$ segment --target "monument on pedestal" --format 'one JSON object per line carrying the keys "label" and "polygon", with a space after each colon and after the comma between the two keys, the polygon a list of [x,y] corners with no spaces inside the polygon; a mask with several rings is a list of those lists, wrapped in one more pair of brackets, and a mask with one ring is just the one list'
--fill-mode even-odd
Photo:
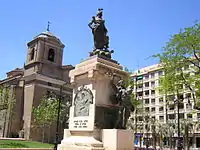
{"label": "monument on pedestal", "polygon": [[127,78],[128,75],[116,61],[112,59],[111,55],[114,51],[108,50],[109,46],[109,38],[107,34],[107,30],[105,26],[105,22],[102,17],[103,13],[103,9],[98,9],[97,15],[92,17],[92,21],[88,24],[92,30],[94,41],[94,50],[90,53],[90,57],[74,67],[76,68],[70,72],[71,83],[73,87],[73,100],[72,105],[70,108],[69,129],[65,129],[63,139],[58,147],[59,150],[73,150],[77,149],[100,150],[106,149],[108,150],[127,149],[133,150],[133,135],[131,131],[125,130],[127,120],[133,107],[129,97],[132,93],[132,87],[125,87],[124,82]]}

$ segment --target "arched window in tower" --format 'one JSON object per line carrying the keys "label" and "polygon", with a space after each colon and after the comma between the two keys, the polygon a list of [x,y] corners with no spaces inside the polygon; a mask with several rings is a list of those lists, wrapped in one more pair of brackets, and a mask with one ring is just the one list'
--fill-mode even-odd
{"label": "arched window in tower", "polygon": [[48,60],[54,62],[55,53],[54,49],[49,49],[48,56]]}
{"label": "arched window in tower", "polygon": [[33,60],[34,58],[35,52],[35,48],[32,48],[30,54],[30,60]]}

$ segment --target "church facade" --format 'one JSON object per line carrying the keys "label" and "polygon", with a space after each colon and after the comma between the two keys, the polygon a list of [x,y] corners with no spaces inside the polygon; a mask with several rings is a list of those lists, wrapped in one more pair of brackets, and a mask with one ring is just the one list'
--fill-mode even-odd
{"label": "church facade", "polygon": [[[41,103],[41,99],[45,92],[52,92],[59,93],[62,86],[62,94],[71,95],[73,90],[69,87],[63,86],[69,83],[69,71],[74,67],[71,65],[62,65],[64,44],[55,36],[51,32],[47,31],[41,33],[28,43],[28,49],[26,61],[23,68],[18,68],[7,73],[7,77],[0,81],[0,87],[2,88],[0,98],[0,137],[16,137],[19,132],[23,130],[25,139],[41,140],[41,137],[34,131],[32,131],[32,121],[33,119],[32,108],[37,106]],[[47,138],[55,138],[55,132],[56,127],[50,131],[52,137]],[[10,102],[11,104],[13,99],[15,99],[15,103],[11,107]],[[6,94],[6,91],[9,91],[9,94]]]}

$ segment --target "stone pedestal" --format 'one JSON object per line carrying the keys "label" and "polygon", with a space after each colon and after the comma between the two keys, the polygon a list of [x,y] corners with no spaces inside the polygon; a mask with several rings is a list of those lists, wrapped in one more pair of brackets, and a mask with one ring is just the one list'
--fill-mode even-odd
{"label": "stone pedestal", "polygon": [[[113,91],[112,86],[113,82],[117,82],[118,80],[126,78],[127,74],[117,62],[113,60],[102,58],[98,56],[93,56],[75,66],[74,70],[70,71],[69,75],[71,79],[71,83],[73,87],[73,98],[72,105],[70,109],[69,130],[65,130],[64,138],[61,143],[58,147],[59,150],[80,149],[104,149],[104,145],[102,141],[102,132],[100,129],[101,124],[104,129],[108,127],[101,122],[105,122],[104,117],[102,110],[105,112],[109,112],[108,109],[116,106],[112,104],[111,98]],[[124,136],[124,132],[120,131],[121,132],[117,132],[117,138],[119,133]],[[104,135],[108,133],[103,131]],[[114,73],[115,77],[112,77]],[[107,139],[110,140],[109,136]]]}
{"label": "stone pedestal", "polygon": [[99,136],[100,135],[101,135],[99,130],[98,130],[91,132],[75,132],[75,133],[70,131],[69,129],[65,129],[64,132],[64,136],[62,141],[60,145],[58,145],[58,150],[91,150],[104,150],[102,142],[99,141],[101,140]]}
{"label": "stone pedestal", "polygon": [[133,150],[134,143],[133,138],[133,133],[129,130],[125,130],[109,129],[103,129],[102,132],[102,140],[105,150]]}

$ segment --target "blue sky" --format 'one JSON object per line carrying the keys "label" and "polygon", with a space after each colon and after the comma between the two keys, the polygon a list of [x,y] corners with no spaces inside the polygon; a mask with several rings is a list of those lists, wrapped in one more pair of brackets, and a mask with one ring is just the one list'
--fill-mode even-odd
{"label": "blue sky", "polygon": [[132,70],[154,64],[158,61],[148,57],[161,51],[161,49],[172,35],[180,31],[180,29],[193,25],[196,20],[200,20],[200,1],[198,0],[36,0],[32,1],[22,0],[2,0],[0,4],[0,50],[1,54],[0,61],[0,79],[4,78],[6,73],[7,72],[18,67],[22,67],[26,59],[27,49],[26,43],[30,41],[33,37],[46,30],[48,20],[52,23],[50,27],[51,32],[60,38],[66,46],[64,50],[64,58],[63,63],[75,65],[80,62],[80,60],[88,57],[88,53],[93,49],[93,41],[91,31],[87,25],[93,15],[95,15],[97,8],[104,8],[104,17],[110,38],[110,48],[116,50],[112,57],[115,59],[122,65],[127,67]]}

